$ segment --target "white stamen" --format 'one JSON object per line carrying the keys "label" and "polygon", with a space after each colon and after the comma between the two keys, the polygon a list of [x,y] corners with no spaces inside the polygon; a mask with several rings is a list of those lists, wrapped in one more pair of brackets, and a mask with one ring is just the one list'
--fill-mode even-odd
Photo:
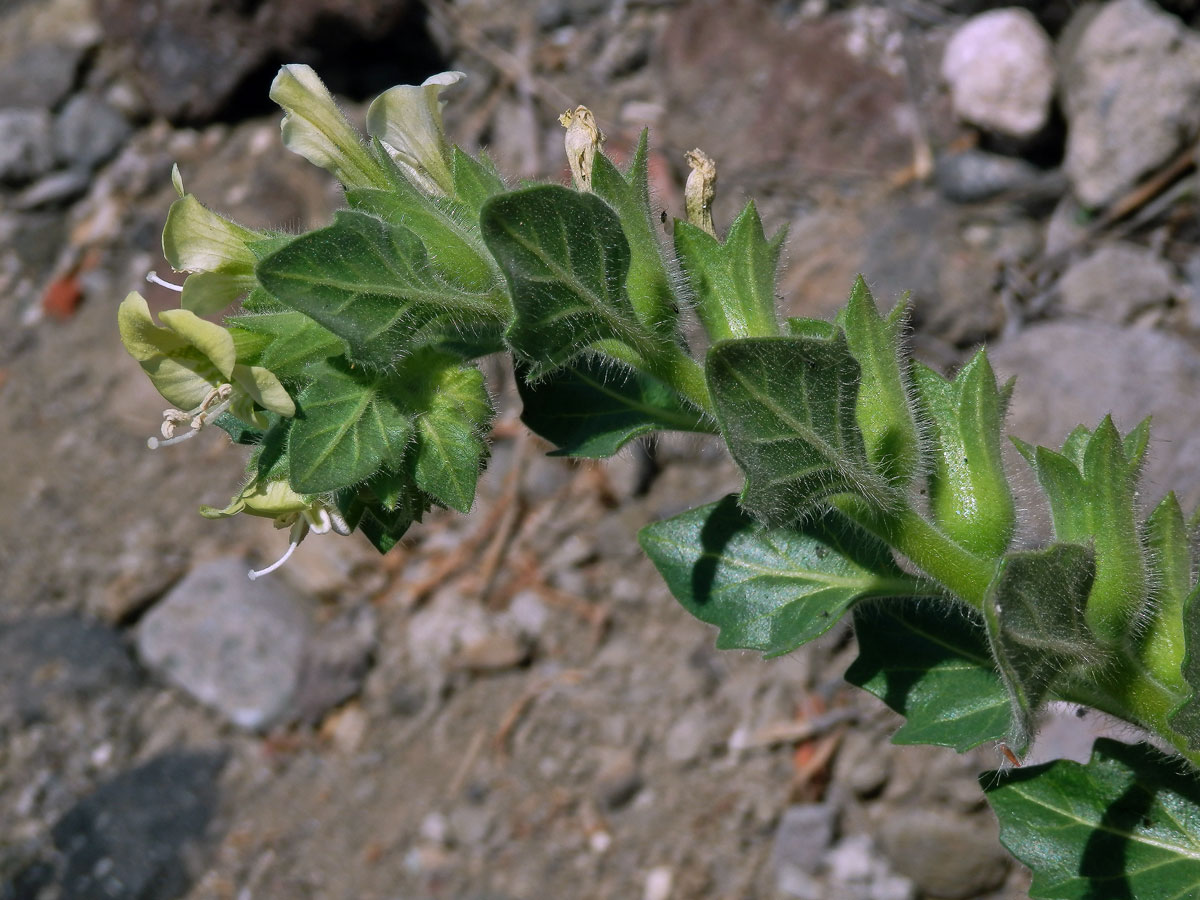
{"label": "white stamen", "polygon": [[299,518],[292,527],[289,537],[290,542],[286,551],[276,562],[261,570],[252,570],[248,572],[248,578],[252,581],[276,571],[287,562],[307,533],[309,528],[308,522],[303,518]]}
{"label": "white stamen", "polygon": [[[161,431],[165,440],[154,437],[147,438],[147,446],[152,450],[179,443],[192,437],[199,432],[212,420],[224,413],[232,404],[232,385],[224,384],[210,391],[201,404],[195,410],[185,411],[172,408],[164,411],[163,415],[164,421]],[[175,436],[175,427],[184,422],[190,422],[190,430],[182,435]],[[222,400],[214,406],[207,408],[216,400]]]}
{"label": "white stamen", "polygon": [[146,276],[146,281],[171,290],[177,292],[182,292],[183,287],[166,281],[160,278],[155,271],[151,271]]}
{"label": "white stamen", "polygon": [[152,436],[147,439],[147,445],[149,449],[153,450],[177,444],[193,437],[200,432],[197,430],[189,430],[183,434],[164,440]]}

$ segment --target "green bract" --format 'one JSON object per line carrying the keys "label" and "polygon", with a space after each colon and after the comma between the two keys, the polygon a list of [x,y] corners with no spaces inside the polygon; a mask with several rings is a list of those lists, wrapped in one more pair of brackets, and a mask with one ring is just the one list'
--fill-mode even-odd
{"label": "green bract", "polygon": [[[606,157],[594,115],[582,106],[563,116],[574,188],[547,183],[510,190],[489,161],[449,145],[443,132],[441,92],[464,76],[451,72],[387,91],[368,110],[369,143],[357,135],[311,68],[287,65],[270,91],[284,110],[283,143],[340,179],[349,205],[326,227],[295,236],[252,232],[208,211],[172,174],[179,196],[168,217],[163,246],[172,267],[188,273],[180,309],[164,311],[156,325],[142,296],[130,293],[117,314],[123,343],[169,403],[162,435],[212,422],[252,449],[246,485],[214,519],[246,512],[292,528],[287,557],[308,531],[360,531],[383,553],[432,507],[471,510],[494,411],[477,360],[502,351],[512,355],[525,424],[566,456],[607,457],[638,436],[669,430],[718,435],[746,476],[743,491],[643,528],[640,542],[682,606],[719,629],[718,645],[785,654],[852,617],[860,652],[846,676],[906,717],[895,741],[966,749],[1001,738],[1021,753],[1037,736],[1039,717],[1049,701],[1078,702],[1127,720],[1176,756],[1102,743],[1090,764],[1058,763],[985,779],[1007,845],[1034,870],[1034,897],[1191,896],[1198,881],[1200,802],[1200,591],[1195,582],[1194,524],[1169,494],[1147,516],[1138,498],[1149,423],[1122,436],[1110,420],[1074,430],[1058,450],[1016,442],[1049,503],[1055,534],[1048,547],[1011,549],[1018,518],[1001,450],[1011,384],[1000,387],[982,350],[951,378],[911,360],[903,341],[906,301],[882,315],[862,277],[834,322],[779,318],[774,304],[782,231],[768,239],[752,203],[722,236],[711,215],[716,166],[701,150],[689,152],[688,221],[676,221],[668,244],[649,200],[646,134],[625,171]],[[241,299],[223,326],[204,320]]]}

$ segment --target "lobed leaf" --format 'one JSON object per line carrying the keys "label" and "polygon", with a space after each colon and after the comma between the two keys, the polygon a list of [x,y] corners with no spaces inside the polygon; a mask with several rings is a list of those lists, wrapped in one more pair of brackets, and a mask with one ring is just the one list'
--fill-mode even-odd
{"label": "lobed leaf", "polygon": [[393,186],[388,190],[363,188],[346,191],[346,199],[351,208],[376,216],[387,222],[410,230],[420,238],[426,249],[429,264],[443,280],[457,289],[468,293],[487,294],[501,282],[501,273],[482,242],[477,219],[472,221],[470,208],[449,199],[434,197],[415,187],[397,172]]}
{"label": "lobed leaf", "polygon": [[984,612],[991,649],[1011,701],[1012,727],[1009,742],[1019,753],[1025,751],[1032,737],[1036,712],[1047,698],[1055,681],[1099,666],[1105,657],[1085,619],[1085,607],[1094,576],[1094,559],[1090,548],[1075,544],[1056,543],[1042,550],[1012,552],[1005,557],[985,600]]}
{"label": "lobed leaf", "polygon": [[411,230],[361,212],[340,211],[332,225],[304,234],[264,257],[258,264],[255,272],[262,286],[283,304],[310,317],[346,342],[352,360],[373,367],[386,367],[421,346],[437,343],[449,335],[468,334],[501,316],[496,296],[466,291],[438,276],[419,237]]}
{"label": "lobed leaf", "polygon": [[1190,691],[1190,696],[1172,711],[1169,721],[1172,728],[1186,738],[1190,750],[1200,750],[1200,652],[1196,652],[1200,644],[1200,588],[1189,595],[1184,614],[1184,626],[1187,648],[1182,667],[1182,675]]}
{"label": "lobed leaf", "polygon": [[[337,508],[350,527],[360,531],[380,553],[386,553],[394,547],[414,523],[421,521],[424,512],[432,506],[431,499],[423,495],[406,479],[395,480],[387,473],[381,472],[361,487],[337,493]],[[380,494],[390,494],[390,499],[381,499]]]}
{"label": "lobed leaf", "polygon": [[775,285],[780,253],[786,228],[767,240],[754,203],[750,202],[732,224],[723,243],[701,228],[684,221],[676,220],[674,230],[675,249],[694,296],[697,315],[711,340],[777,335],[779,331],[775,310]]}
{"label": "lobed leaf", "polygon": [[893,501],[889,485],[869,464],[854,412],[860,370],[841,334],[830,340],[797,336],[753,338],[721,342],[709,350],[706,375],[723,436],[747,478],[742,501],[751,512],[773,526],[796,522],[828,497],[842,493],[855,493],[880,506]]}
{"label": "lobed leaf", "polygon": [[1004,469],[1000,436],[1011,385],[999,389],[985,351],[981,350],[949,381],[919,362],[913,366],[913,379],[933,440],[930,471],[928,477],[930,510],[936,523],[947,535],[973,553],[996,558],[1007,550],[1015,527],[1015,505]]}
{"label": "lobed leaf", "polygon": [[868,460],[883,477],[899,485],[907,484],[920,465],[920,441],[909,392],[907,366],[901,347],[901,333],[907,308],[904,302],[898,303],[885,320],[880,316],[866,282],[861,275],[856,278],[848,303],[838,315],[836,324],[844,330],[849,349],[861,369],[855,409]]}
{"label": "lobed leaf", "polygon": [[[413,357],[398,375],[413,398],[412,402],[418,413],[416,420],[417,441],[413,453],[413,476],[417,487],[444,506],[466,513],[473,505],[478,477],[488,450],[484,436],[490,424],[493,411],[480,369],[460,365],[454,357],[442,354],[425,353]],[[393,498],[390,506],[394,507],[397,501]]]}
{"label": "lobed leaf", "polygon": [[692,407],[684,404],[673,390],[653,377],[609,363],[596,357],[585,357],[533,384],[518,373],[517,385],[523,403],[522,420],[530,429],[558,447],[549,455],[595,458],[611,457],[631,440],[653,431],[668,430],[712,433],[712,425]]}
{"label": "lobed leaf", "polygon": [[869,597],[911,596],[928,590],[920,581],[899,570],[886,546],[831,509],[795,527],[767,528],[742,510],[733,496],[644,527],[639,534],[640,543],[680,603],[694,616],[721,629],[716,647],[760,650],[767,657],[782,655],[828,631],[854,603]]}
{"label": "lobed leaf", "polygon": [[845,674],[846,680],[872,693],[907,720],[891,739],[898,744],[929,744],[950,747],[961,752],[1006,736],[1012,723],[1008,695],[993,663],[984,626],[964,612],[941,601],[916,604],[872,604],[857,608],[853,615],[859,654]]}
{"label": "lobed leaf", "polygon": [[[1168,493],[1147,518],[1144,532],[1148,567],[1154,592],[1154,602],[1141,639],[1140,655],[1147,668],[1166,684],[1182,687],[1186,684],[1199,685],[1200,681],[1185,681],[1181,666],[1185,662],[1188,643],[1185,628],[1186,616],[1192,588],[1194,562],[1189,532],[1175,493]],[[1200,731],[1194,726],[1188,729],[1200,737]]]}
{"label": "lobed leaf", "polygon": [[643,129],[627,175],[621,173],[603,153],[595,153],[592,170],[592,190],[615,210],[630,250],[630,266],[625,282],[626,291],[635,314],[643,325],[669,339],[673,338],[677,325],[679,301],[675,294],[651,213],[648,180],[648,132]]}
{"label": "lobed leaf", "polygon": [[457,147],[452,147],[451,167],[456,198],[467,206],[473,213],[473,219],[477,222],[483,205],[489,198],[506,190],[504,182],[489,159],[481,154],[481,159],[476,159]]}
{"label": "lobed leaf", "polygon": [[508,279],[515,317],[506,334],[514,353],[531,367],[531,378],[538,379],[564,366],[589,349],[608,341],[620,342],[636,352],[648,349],[648,338],[636,318],[624,287],[632,256],[618,217],[604,201],[592,194],[580,193],[555,185],[542,185],[495,196],[484,205],[481,221],[483,237]]}
{"label": "lobed leaf", "polygon": [[1034,872],[1029,896],[1043,900],[1089,900],[1131,898],[1146,900],[1179,900],[1200,895],[1200,787],[1194,775],[1146,745],[1131,745],[1105,739],[1097,741],[1088,765],[1062,760],[1040,766],[981,774],[980,782],[998,818],[1004,845]]}
{"label": "lobed leaf", "polygon": [[1087,604],[1087,622],[1094,632],[1111,645],[1128,643],[1136,623],[1144,616],[1149,597],[1149,578],[1136,510],[1138,481],[1148,438],[1148,422],[1144,422],[1123,439],[1107,415],[1094,432],[1079,427],[1068,438],[1061,453],[1015,441],[1016,445],[1035,470],[1039,482],[1050,502],[1056,538],[1061,541],[1093,544],[1095,555],[1095,579]]}
{"label": "lobed leaf", "polygon": [[299,411],[288,438],[290,484],[297,492],[314,494],[339,490],[365,480],[382,466],[398,469],[403,465],[406,447],[415,432],[409,412],[398,400],[397,394],[403,397],[402,386],[389,376],[352,369],[344,360],[334,358],[312,366],[313,381],[297,397]]}
{"label": "lobed leaf", "polygon": [[268,369],[281,379],[298,379],[309,364],[344,353],[346,346],[341,339],[308,316],[282,304],[272,298],[262,289],[255,289],[243,305],[241,314],[226,319],[230,325],[266,338],[264,345],[256,355],[256,364]]}

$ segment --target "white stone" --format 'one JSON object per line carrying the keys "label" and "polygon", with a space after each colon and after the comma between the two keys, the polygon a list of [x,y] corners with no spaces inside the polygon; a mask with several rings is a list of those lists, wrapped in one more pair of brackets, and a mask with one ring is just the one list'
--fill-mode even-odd
{"label": "white stone", "polygon": [[954,110],[961,118],[988,130],[1018,138],[1032,137],[1046,125],[1055,84],[1052,42],[1032,14],[1025,9],[1005,8],[990,11],[971,18],[958,29],[947,44],[942,63],[942,75],[951,88]]}
{"label": "white stone", "polygon": [[1081,26],[1063,34],[1079,33],[1074,41],[1064,39],[1062,72],[1064,109],[1069,126],[1064,166],[1079,200],[1087,207],[1100,207],[1112,202],[1144,176],[1165,164],[1200,132],[1200,37],[1176,18],[1147,0],[1118,0],[1095,10],[1090,4],[1079,12]]}
{"label": "white stone", "polygon": [[240,728],[258,731],[270,726],[286,712],[298,685],[310,624],[303,602],[279,581],[270,579],[247,580],[247,565],[240,559],[219,559],[197,566],[144,617],[137,633],[138,654],[146,666],[203,703],[215,709]]}

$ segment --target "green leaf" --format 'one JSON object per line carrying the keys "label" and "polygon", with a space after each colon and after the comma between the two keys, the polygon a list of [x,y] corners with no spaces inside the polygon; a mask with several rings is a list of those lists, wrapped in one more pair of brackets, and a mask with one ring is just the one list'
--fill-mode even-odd
{"label": "green leaf", "polygon": [[622,174],[602,152],[595,154],[592,171],[592,186],[594,193],[609,203],[616,212],[630,250],[630,265],[625,284],[628,297],[635,313],[642,324],[669,339],[676,333],[679,304],[674,292],[651,211],[648,181],[648,132],[643,129],[627,175]]}
{"label": "green leaf", "polygon": [[345,344],[341,339],[306,315],[289,308],[275,300],[260,289],[256,289],[243,305],[243,314],[226,319],[229,324],[253,333],[267,337],[268,341],[256,357],[256,364],[271,371],[281,379],[297,379],[309,364],[346,352]]}
{"label": "green leaf", "polygon": [[255,270],[261,285],[282,303],[305,314],[347,342],[350,354],[358,363],[384,368],[418,347],[438,342],[447,335],[467,334],[502,316],[496,297],[462,290],[438,276],[419,237],[413,231],[360,212],[340,211],[331,226],[304,234],[262,259]]}
{"label": "green leaf", "polygon": [[880,316],[866,282],[861,275],[856,278],[848,304],[839,313],[836,323],[844,329],[850,351],[862,370],[856,402],[856,416],[869,460],[886,479],[902,486],[910,480],[920,464],[920,443],[908,387],[907,362],[903,359],[900,342],[907,306],[902,300],[885,319]]}
{"label": "green leaf", "polygon": [[1149,579],[1137,514],[1138,481],[1148,433],[1145,422],[1123,440],[1107,415],[1094,432],[1079,427],[1068,437],[1061,454],[1040,446],[1035,450],[1022,442],[1015,442],[1035,470],[1039,482],[1049,501],[1057,540],[1095,546],[1095,581],[1087,603],[1087,622],[1094,631],[1110,644],[1126,644],[1148,605]]}
{"label": "green leaf", "polygon": [[[1160,681],[1184,690],[1185,684],[1181,669],[1186,654],[1185,615],[1192,589],[1194,562],[1188,531],[1181,508],[1174,493],[1168,493],[1147,519],[1144,533],[1148,564],[1155,599],[1151,608],[1152,614],[1141,636],[1141,659]],[[1200,680],[1192,683],[1200,686]]]}
{"label": "green leaf", "polygon": [[[406,480],[397,483],[382,471],[361,488],[337,493],[337,502],[339,511],[349,526],[362,532],[380,553],[386,553],[395,546],[414,523],[419,521],[432,502]],[[392,490],[394,502],[389,505],[380,499],[378,494]],[[383,485],[384,480],[389,480],[387,486]]]}
{"label": "green leaf", "polygon": [[482,155],[479,160],[455,146],[452,150],[452,161],[451,166],[456,198],[472,210],[476,222],[484,203],[491,197],[506,190],[504,182],[489,159]]}
{"label": "green leaf", "polygon": [[1149,747],[1104,739],[1097,741],[1088,765],[1062,760],[1041,766],[981,774],[980,782],[1000,822],[1001,841],[1034,875],[1029,895],[1038,900],[1177,900],[1200,895],[1200,787],[1194,775]]}
{"label": "green leaf", "polygon": [[1085,606],[1094,576],[1094,558],[1089,548],[1075,544],[1057,543],[1042,550],[1012,552],[1005,557],[985,600],[985,616],[991,648],[1011,700],[1013,726],[1009,742],[1017,752],[1024,752],[1033,736],[1035,715],[1048,696],[1056,680],[1074,677],[1101,666],[1105,657],[1085,619]]}
{"label": "green leaf", "polygon": [[791,317],[786,320],[786,333],[793,336],[827,339],[832,339],[837,330],[831,322],[821,319],[805,317]]}
{"label": "green leaf", "polygon": [[710,340],[778,335],[779,331],[775,310],[775,288],[779,257],[786,230],[782,228],[771,240],[766,238],[754,203],[750,202],[732,224],[723,244],[701,228],[681,220],[675,221],[674,234],[675,249],[694,296],[696,312]]}
{"label": "green leaf", "polygon": [[856,608],[853,621],[860,654],[844,675],[848,681],[872,693],[907,720],[891,739],[898,744],[928,744],[950,747],[961,752],[1006,736],[1012,723],[1008,695],[992,660],[983,625],[960,608],[939,601],[916,604],[872,604]]}
{"label": "green leaf", "polygon": [[930,510],[937,525],[952,539],[976,554],[988,557],[1001,556],[1008,548],[1015,526],[1015,506],[1002,461],[1001,434],[1009,390],[999,389],[985,351],[981,350],[950,382],[931,369],[918,363],[913,366],[913,378],[933,441],[928,477]]}
{"label": "green leaf", "polygon": [[1190,750],[1200,750],[1200,586],[1196,586],[1187,596],[1183,612],[1183,627],[1186,645],[1182,668],[1182,677],[1191,694],[1171,712],[1169,721],[1172,728],[1187,739]]}
{"label": "green leaf", "polygon": [[247,471],[261,482],[288,479],[290,468],[288,454],[288,434],[296,420],[292,418],[283,418],[275,414],[269,414],[268,426],[248,459]]}
{"label": "green leaf", "polygon": [[530,365],[535,380],[565,365],[589,349],[615,340],[638,352],[647,348],[648,336],[638,324],[624,287],[630,264],[630,250],[616,213],[600,198],[554,185],[542,185],[493,197],[484,205],[481,222],[484,239],[503,269],[510,286],[515,317],[506,334],[515,354]]}
{"label": "green leaf", "polygon": [[313,494],[338,490],[361,482],[382,466],[398,468],[403,464],[405,449],[414,432],[410,414],[396,399],[403,390],[390,376],[351,369],[342,359],[329,359],[312,367],[313,380],[297,397],[299,411],[289,435],[290,483],[299,492]]}
{"label": "green leaf", "polygon": [[473,367],[460,365],[454,357],[427,352],[411,357],[396,375],[414,398],[412,402],[419,413],[416,420],[417,438],[413,462],[415,482],[420,489],[443,505],[464,513],[469,512],[474,499],[478,477],[487,452],[485,437],[493,412],[481,370]]}
{"label": "green leaf", "polygon": [[842,493],[855,493],[880,506],[894,502],[888,485],[869,464],[853,410],[860,369],[850,353],[843,335],[828,340],[803,337],[750,338],[719,343],[709,351],[706,372],[721,429],[732,454],[748,476],[742,502],[754,514],[773,526],[793,523],[830,496]]}
{"label": "green leaf", "polygon": [[854,603],[868,597],[912,596],[927,593],[927,586],[898,569],[887,547],[832,509],[793,528],[766,528],[741,509],[733,495],[641,529],[639,541],[679,602],[694,616],[721,629],[716,647],[754,649],[769,657],[784,654],[828,631]]}
{"label": "green leaf", "polygon": [[712,433],[712,427],[696,409],[682,403],[674,391],[656,379],[594,357],[585,358],[533,384],[518,374],[517,385],[523,402],[522,421],[533,431],[558,447],[549,455],[595,458],[611,457],[631,440],[653,431],[668,430]]}
{"label": "green leaf", "polygon": [[[258,444],[262,440],[266,430],[249,424],[228,412],[225,412],[213,419],[212,424],[226,432],[233,443],[243,445],[251,445]],[[274,421],[278,417],[273,413],[264,413],[269,420]]]}
{"label": "green leaf", "polygon": [[478,229],[477,220],[471,222],[471,214],[465,206],[445,198],[434,197],[418,189],[397,173],[395,185],[388,191],[365,188],[346,191],[346,199],[352,208],[377,216],[387,222],[410,230],[420,238],[427,251],[429,263],[443,280],[464,292],[483,294],[491,292],[501,281],[501,273],[484,245]]}

